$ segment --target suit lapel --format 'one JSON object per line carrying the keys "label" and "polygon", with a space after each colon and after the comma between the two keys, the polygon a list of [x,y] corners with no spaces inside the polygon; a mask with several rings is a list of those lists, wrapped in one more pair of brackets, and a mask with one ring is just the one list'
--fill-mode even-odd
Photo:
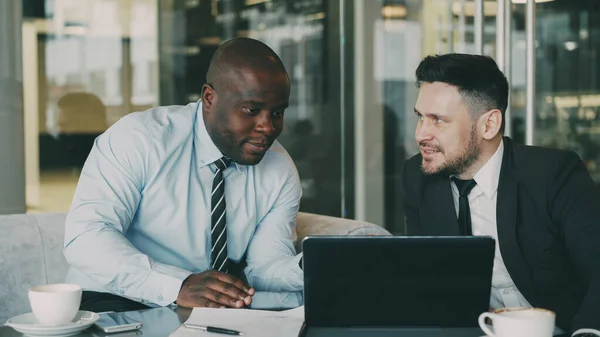
{"label": "suit lapel", "polygon": [[519,290],[526,298],[530,303],[533,294],[531,282],[527,265],[517,239],[518,190],[518,183],[515,172],[515,168],[513,158],[513,147],[510,139],[505,137],[504,140],[504,151],[498,188],[497,207],[497,221],[498,241],[502,257],[509,273],[513,281]]}
{"label": "suit lapel", "polygon": [[425,234],[444,236],[460,236],[458,223],[449,179],[444,177],[436,176],[432,180],[426,187],[423,195],[424,201],[422,204],[421,214],[424,219],[422,222],[425,227]]}

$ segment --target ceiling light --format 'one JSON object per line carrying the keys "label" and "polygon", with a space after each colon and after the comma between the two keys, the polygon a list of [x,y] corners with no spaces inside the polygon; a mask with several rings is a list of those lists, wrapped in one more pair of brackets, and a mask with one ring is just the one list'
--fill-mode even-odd
{"label": "ceiling light", "polygon": [[571,51],[572,51],[578,48],[578,43],[575,41],[566,41],[564,44],[566,50]]}
{"label": "ceiling light", "polygon": [[386,5],[382,7],[382,16],[387,19],[393,19],[402,18],[406,17],[407,13],[407,10],[405,6],[401,5]]}
{"label": "ceiling light", "polygon": [[272,0],[246,0],[245,3],[246,6],[251,6],[259,4],[264,3],[271,1]]}
{"label": "ceiling light", "polygon": [[308,21],[321,20],[325,18],[326,16],[324,12],[320,12],[312,14],[307,14],[306,16],[306,20]]}

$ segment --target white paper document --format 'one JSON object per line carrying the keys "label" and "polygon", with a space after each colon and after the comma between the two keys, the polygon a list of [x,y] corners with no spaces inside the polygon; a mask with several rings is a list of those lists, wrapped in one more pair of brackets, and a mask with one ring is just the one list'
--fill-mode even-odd
{"label": "white paper document", "polygon": [[185,324],[191,324],[203,326],[208,326],[235,330],[243,333],[245,337],[297,337],[304,321],[304,306],[293,309],[284,311],[270,311],[243,309],[194,308],[188,320],[170,335],[170,337],[193,337],[208,336],[217,337],[221,334],[212,333],[186,327]]}

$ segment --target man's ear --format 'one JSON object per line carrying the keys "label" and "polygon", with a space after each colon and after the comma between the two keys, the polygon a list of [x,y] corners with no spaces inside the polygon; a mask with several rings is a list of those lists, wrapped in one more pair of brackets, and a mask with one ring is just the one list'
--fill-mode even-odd
{"label": "man's ear", "polygon": [[503,119],[501,111],[497,109],[494,109],[487,112],[481,116],[483,127],[482,125],[483,132],[482,137],[487,140],[490,140],[497,136],[501,129]]}
{"label": "man's ear", "polygon": [[202,88],[202,93],[201,97],[202,101],[202,104],[206,109],[211,110],[217,103],[218,99],[216,91],[212,88],[212,86],[208,84],[204,84]]}

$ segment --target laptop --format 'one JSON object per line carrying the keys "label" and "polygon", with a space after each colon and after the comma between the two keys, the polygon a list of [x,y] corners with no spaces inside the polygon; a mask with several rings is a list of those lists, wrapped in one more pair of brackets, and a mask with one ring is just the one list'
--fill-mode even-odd
{"label": "laptop", "polygon": [[447,237],[355,236],[316,236],[303,239],[303,253],[305,322],[300,335],[306,337],[364,337],[411,336],[478,337],[484,335],[478,326],[478,316],[489,308],[492,272],[496,241],[491,237],[475,236]]}

